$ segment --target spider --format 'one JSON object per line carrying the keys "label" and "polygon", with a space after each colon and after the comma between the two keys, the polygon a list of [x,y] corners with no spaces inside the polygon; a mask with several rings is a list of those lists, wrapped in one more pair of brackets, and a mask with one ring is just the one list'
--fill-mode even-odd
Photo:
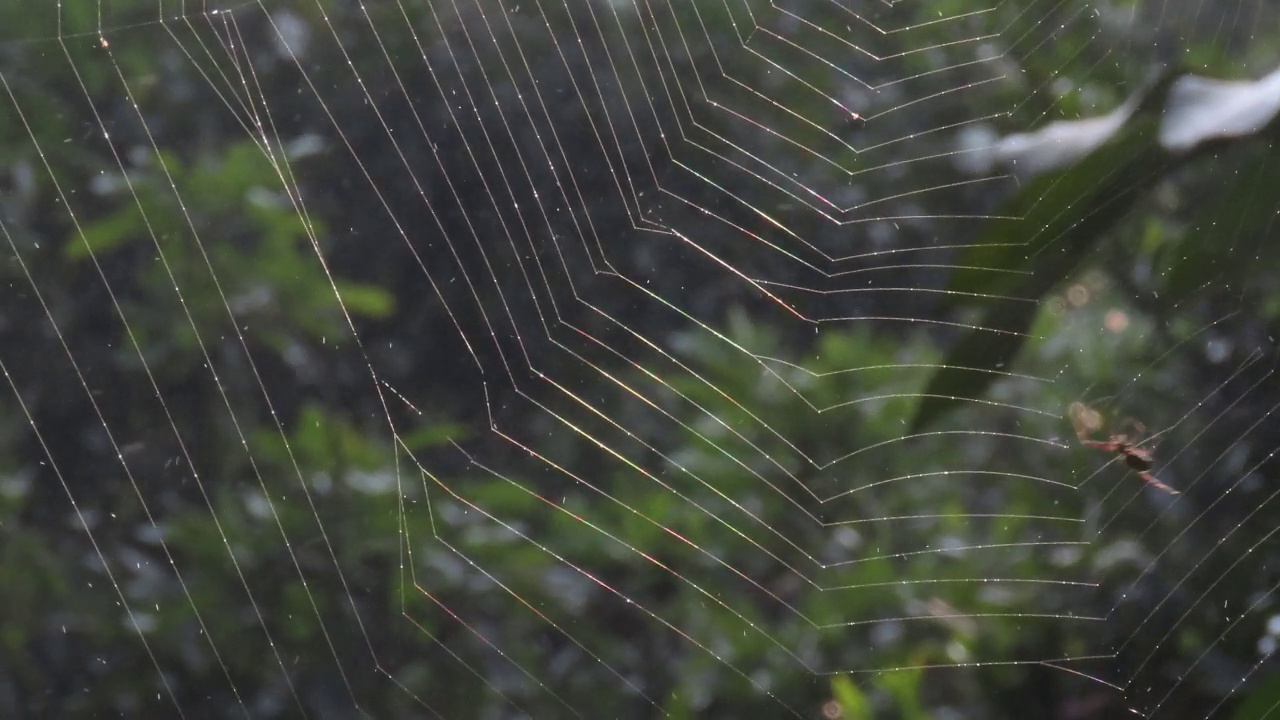
{"label": "spider", "polygon": [[[1080,432],[1079,437],[1084,444],[1104,451],[1117,453],[1124,457],[1125,465],[1147,484],[1175,496],[1181,493],[1155,478],[1151,471],[1154,465],[1151,451],[1135,445],[1128,434],[1122,433],[1113,434],[1106,441],[1090,440],[1086,433]],[[1139,432],[1144,431],[1144,427],[1135,421],[1127,422]]]}

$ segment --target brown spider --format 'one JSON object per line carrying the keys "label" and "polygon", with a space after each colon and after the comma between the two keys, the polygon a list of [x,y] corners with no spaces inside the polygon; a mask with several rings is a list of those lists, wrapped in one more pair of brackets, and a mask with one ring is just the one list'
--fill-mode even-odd
{"label": "brown spider", "polygon": [[1082,442],[1091,447],[1110,452],[1115,452],[1124,456],[1126,466],[1136,474],[1149,485],[1168,493],[1176,495],[1181,493],[1155,478],[1150,471],[1153,467],[1152,451],[1134,446],[1126,434],[1112,435],[1107,441],[1098,441],[1082,438]]}
{"label": "brown spider", "polygon": [[[1114,433],[1105,441],[1093,440],[1088,437],[1100,424],[1100,418],[1095,411],[1080,404],[1074,403],[1068,410],[1080,441],[1091,447],[1123,456],[1126,466],[1147,484],[1170,494],[1176,495],[1181,493],[1160,481],[1151,473],[1154,463],[1151,450],[1137,447],[1127,433]],[[1139,434],[1145,431],[1144,425],[1129,418],[1123,425],[1131,425]]]}

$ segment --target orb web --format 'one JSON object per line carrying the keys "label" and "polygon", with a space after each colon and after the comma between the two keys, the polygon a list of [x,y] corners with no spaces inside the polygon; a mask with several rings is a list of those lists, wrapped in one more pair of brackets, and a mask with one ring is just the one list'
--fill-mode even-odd
{"label": "orb web", "polygon": [[[1269,221],[1227,223],[1236,205],[1193,214],[1188,198],[1225,176],[1251,173],[1246,202],[1273,214],[1265,169],[1227,151],[1185,171],[1142,161],[1138,146],[1115,142],[1108,169],[1086,183],[1051,171],[1138,122],[1147,68],[1169,64],[1155,38],[1182,30],[1257,78],[1271,59],[1247,41],[1264,4],[942,3],[726,2],[82,4],[44,8],[0,38],[10,177],[3,215],[11,313],[2,368],[11,389],[9,485],[59,536],[76,563],[49,575],[86,592],[48,617],[80,613],[93,623],[30,639],[30,647],[84,649],[91,704],[138,661],[151,668],[138,699],[190,716],[205,699],[250,715],[318,714],[335,705],[366,714],[603,716],[759,709],[803,716],[832,706],[856,718],[855,698],[903,712],[997,712],[998,693],[1049,685],[1037,701],[1074,717],[1115,709],[1147,716],[1220,715],[1268,672],[1274,644],[1274,395],[1266,277],[1226,285],[1264,255]],[[1195,275],[1157,250],[1211,229],[1215,247]],[[1175,496],[1144,485],[1124,447],[1148,453]],[[983,392],[960,398],[937,389],[955,368],[983,376]],[[955,348],[1007,347],[1018,352],[967,368]],[[1083,245],[1072,232],[1102,222],[1109,238]],[[1050,157],[1021,150],[1055,129]],[[1129,216],[1096,196],[1138,197]],[[1151,290],[1165,269],[1175,302]]]}

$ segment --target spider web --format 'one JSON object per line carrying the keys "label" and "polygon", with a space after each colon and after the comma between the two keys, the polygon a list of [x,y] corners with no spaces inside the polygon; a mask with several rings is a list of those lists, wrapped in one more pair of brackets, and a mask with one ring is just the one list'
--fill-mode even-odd
{"label": "spider web", "polygon": [[[1002,716],[1221,716],[1268,676],[1276,636],[1274,417],[1273,279],[1223,287],[1265,256],[1266,234],[1196,216],[1188,199],[1246,162],[1228,150],[1181,176],[1153,169],[1121,190],[1157,188],[1128,224],[1087,249],[1064,283],[1035,295],[1010,289],[1066,250],[1063,237],[1028,229],[1009,265],[988,230],[1022,219],[1005,201],[1046,187],[1023,167],[991,164],[999,138],[1065,120],[1102,117],[1134,95],[1174,35],[1229,58],[1240,77],[1260,77],[1276,63],[1249,34],[1276,14],[1262,3],[1104,5],[1095,3],[547,2],[72,3],[28,11],[0,36],[0,82],[9,172],[0,211],[7,261],[1,367],[11,391],[3,422],[8,591],[18,625],[4,703],[61,714],[97,708],[182,714],[437,716],[802,715]],[[965,338],[1024,338],[1020,352],[982,371],[996,382],[921,425],[913,421]],[[1135,425],[1176,497],[1144,487],[1118,457],[1082,445],[1066,415],[1074,402],[1094,413],[1093,440]],[[1215,255],[1175,302],[1160,299],[1161,243],[1214,229]],[[1266,175],[1248,164],[1248,202],[1275,213]],[[1023,329],[995,319],[1030,308],[1036,323]],[[957,290],[963,272],[991,280]]]}

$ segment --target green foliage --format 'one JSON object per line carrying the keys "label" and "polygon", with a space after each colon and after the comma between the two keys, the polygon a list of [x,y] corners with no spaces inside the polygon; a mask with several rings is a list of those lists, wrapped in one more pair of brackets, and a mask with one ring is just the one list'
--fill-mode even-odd
{"label": "green foliage", "polygon": [[[1196,85],[1197,79],[1167,71],[1150,88],[1131,99],[1132,113],[1117,112],[1115,129],[1100,129],[1095,121],[1082,121],[1045,130],[1023,141],[1022,159],[1035,159],[1041,152],[1058,153],[1060,144],[1079,136],[1073,144],[1087,150],[1061,169],[1039,173],[1015,195],[1000,214],[961,257],[948,285],[972,324],[931,379],[911,424],[915,432],[927,427],[962,402],[976,400],[1011,367],[1038,315],[1038,302],[1080,271],[1082,263],[1100,244],[1114,237],[1139,200],[1207,147],[1223,141],[1215,136],[1222,128],[1211,120],[1214,108],[1170,104],[1171,91]],[[1246,277],[1260,255],[1241,251],[1232,239],[1258,237],[1269,229],[1273,214],[1270,204],[1255,202],[1257,189],[1276,179],[1270,152],[1243,172],[1213,172],[1212,177],[1232,176],[1216,204],[1198,204],[1200,232],[1181,233],[1181,242],[1161,243],[1166,234],[1148,231],[1144,239],[1150,255],[1158,251],[1168,264],[1156,294],[1170,308],[1221,277]],[[1176,151],[1168,147],[1167,133],[1175,128],[1200,143]],[[1271,135],[1275,120],[1235,143],[1251,143],[1255,135]],[[1205,236],[1211,227],[1228,236],[1216,243]],[[1101,144],[1090,150],[1087,141],[1096,136]],[[1205,105],[1219,100],[1205,96]],[[1200,167],[1213,162],[1202,157]]]}
{"label": "green foliage", "polygon": [[253,336],[281,352],[297,341],[333,341],[350,334],[341,310],[358,317],[385,318],[395,309],[392,297],[384,288],[331,277],[318,262],[313,244],[325,236],[320,219],[300,213],[289,194],[262,186],[264,179],[274,177],[274,169],[257,144],[248,140],[229,145],[221,155],[189,163],[170,151],[157,154],[150,163],[117,178],[117,209],[73,232],[63,245],[65,258],[74,262],[101,264],[133,248],[129,262],[139,264],[136,296],[123,298],[130,329],[153,361],[171,371],[204,362],[199,339],[185,322],[174,325],[171,307],[183,306],[197,328],[225,326],[232,312],[242,327],[253,327]]}
{"label": "green foliage", "polygon": [[1254,687],[1237,707],[1231,720],[1265,720],[1269,718],[1273,719],[1280,714],[1280,674],[1273,672],[1257,681]]}
{"label": "green foliage", "polygon": [[887,673],[881,677],[880,682],[893,699],[899,715],[904,720],[925,720],[928,716],[921,703],[923,672],[919,670]]}
{"label": "green foliage", "polygon": [[831,683],[833,699],[839,704],[840,712],[840,717],[849,720],[871,720],[873,716],[871,706],[868,700],[855,683],[848,676],[842,675],[833,676]]}
{"label": "green foliage", "polygon": [[[116,62],[150,128],[184,128],[208,109],[164,90],[207,86],[204,64],[170,74],[170,47],[147,42],[186,23],[154,20],[154,1],[59,5],[64,27],[32,28],[27,7],[0,10],[16,64],[4,68],[35,135],[29,139],[10,102],[0,103],[0,159],[18,169],[39,167],[35,143],[52,165],[12,207],[41,222],[13,229],[23,239],[53,236],[61,251],[32,257],[58,266],[43,288],[62,293],[52,310],[90,376],[88,393],[114,413],[101,421],[73,383],[40,367],[17,394],[41,399],[41,424],[71,438],[57,460],[87,459],[68,475],[101,548],[90,548],[66,505],[19,482],[0,494],[0,601],[11,619],[0,632],[3,656],[22,658],[53,647],[95,674],[58,679],[85,691],[63,713],[171,714],[162,679],[218,711],[245,703],[266,717],[295,689],[305,710],[321,714],[347,681],[373,717],[421,715],[416,697],[443,716],[565,714],[548,687],[600,718],[633,714],[636,701],[607,669],[620,668],[674,717],[760,715],[760,689],[734,670],[760,671],[772,694],[806,711],[834,698],[847,717],[925,718],[935,703],[960,707],[972,717],[1026,716],[1026,708],[1001,706],[1000,689],[1027,677],[1020,666],[997,676],[963,664],[975,658],[1081,656],[1093,649],[1077,634],[1059,638],[1029,614],[1087,611],[1090,599],[1033,586],[982,587],[973,578],[1117,578],[1152,561],[1136,540],[1047,556],[1024,544],[1037,531],[1048,541],[1081,539],[1082,499],[1035,480],[1070,482],[1091,452],[1011,442],[1068,432],[1054,412],[1086,378],[1108,393],[1134,375],[1115,358],[1151,358],[1141,339],[1096,334],[1098,305],[1073,315],[1036,304],[1074,278],[1107,302],[1140,294],[1089,278],[1089,259],[1151,262],[1161,299],[1131,322],[1184,343],[1199,327],[1152,317],[1218,282],[1262,298],[1267,318],[1280,316],[1274,277],[1249,271],[1276,262],[1267,188],[1279,180],[1270,148],[1244,159],[1200,158],[1179,176],[1154,144],[1153,110],[1140,107],[1105,144],[1067,168],[1032,179],[958,264],[951,286],[959,321],[990,330],[966,333],[945,357],[929,334],[889,332],[871,322],[820,334],[805,348],[747,310],[732,311],[723,337],[699,330],[672,343],[696,375],[666,366],[603,368],[660,406],[640,408],[633,395],[582,392],[587,404],[547,421],[473,397],[472,415],[455,419],[439,410],[459,376],[435,347],[458,319],[396,284],[397,262],[345,242],[362,209],[310,200],[322,191],[342,198],[360,181],[298,161],[289,185],[233,115],[160,140],[161,151],[128,153],[123,175],[110,148],[85,139],[86,100],[105,111],[125,97]],[[1022,99],[1089,51],[1093,23],[1059,23],[1079,7],[1000,4],[988,15],[961,4],[867,6],[851,21],[910,29],[868,49],[803,22],[785,40],[823,55],[794,83],[771,67],[714,64],[772,49],[756,23],[779,8],[758,0],[742,5],[675,3],[663,11],[708,37],[668,51],[679,78],[714,67],[755,92],[719,101],[780,136],[814,144],[847,140],[827,157],[782,145],[742,146],[805,183],[858,185],[884,130],[820,123],[848,93],[905,93],[887,128],[933,158],[951,154],[941,138],[956,120],[906,100],[960,87],[979,93],[972,43],[947,44],[946,23],[961,21],[984,43],[1001,30],[1035,48],[998,91]],[[318,87],[350,86],[354,66],[371,88],[393,88],[379,57],[387,51],[406,76],[426,58],[464,58],[463,37],[521,51],[466,57],[463,88],[493,87],[498,121],[482,128],[519,127],[512,68],[527,62],[547,90],[562,82],[563,47],[580,47],[584,66],[606,67],[579,4],[529,9],[482,2],[445,33],[432,3],[414,5],[406,33],[402,7],[365,6],[379,41],[361,49],[355,23],[339,50],[315,48],[306,69]],[[1165,213],[1143,223],[1134,253],[1107,251],[1137,198],[1164,181],[1193,187],[1205,210],[1186,220]],[[300,85],[292,67],[256,42],[254,14],[236,12],[257,92],[278,110]],[[494,411],[511,412],[496,425],[539,436],[537,466],[565,472],[506,476],[460,459],[456,443],[483,462],[511,450],[488,431]],[[363,161],[395,118],[357,120],[363,94],[322,98]],[[696,142],[736,163],[738,119],[695,103]],[[576,100],[541,110],[563,136],[566,168],[578,166],[575,133],[598,146]],[[779,648],[796,649],[817,669],[953,665],[965,683],[932,683],[936,670],[820,678]],[[1084,59],[1093,88],[1059,94],[1038,111],[1081,113],[1122,71]],[[1071,365],[1075,374],[1053,387],[995,383],[1029,347],[1038,368]],[[21,421],[5,427],[5,473],[48,468]],[[160,461],[126,480],[101,432],[104,426]],[[924,432],[947,412],[957,421],[1017,422],[1016,436]],[[406,394],[427,412],[416,416],[368,377],[371,365],[420,383]],[[752,196],[755,181],[715,188],[790,228],[799,221]],[[653,17],[604,17],[609,39],[651,37]],[[6,675],[40,698],[58,697],[34,663]],[[358,9],[341,3],[309,3],[287,9],[319,28],[323,14]],[[555,25],[563,36],[507,44],[506,28]],[[463,122],[437,109],[433,92],[414,90],[431,128]],[[956,401],[990,396],[993,403],[1050,409],[1014,417]],[[643,168],[655,151],[617,141],[621,169]],[[1012,545],[1009,552],[938,551],[921,543],[937,537],[957,545]],[[1009,24],[1023,13],[1054,30],[1050,43]],[[722,298],[702,288],[673,304],[720,310]],[[1178,638],[1193,655],[1213,636],[1186,622]],[[42,332],[19,333],[5,358],[31,355]],[[219,33],[211,43],[183,34],[182,48],[242,49]],[[910,188],[931,172],[895,162],[889,171]],[[396,342],[354,346],[345,311],[361,330]],[[875,214],[922,216],[917,205],[869,204]],[[832,12],[829,2],[788,4],[798,18]],[[412,419],[391,432],[376,397]],[[125,316],[121,322],[98,289],[100,267]],[[73,194],[79,228],[60,206],[53,184]],[[167,436],[170,410],[195,467]],[[591,439],[613,432],[621,455],[608,455]],[[665,87],[647,66],[638,71],[651,96]],[[591,222],[608,228],[607,207],[591,200]],[[1275,702],[1261,686],[1240,711]],[[327,272],[317,256],[356,258]],[[111,59],[96,38],[103,9]],[[268,375],[244,364],[240,338]],[[1158,382],[1174,383],[1187,374],[1167,365]],[[917,368],[944,365],[924,388]],[[455,262],[436,246],[431,269]],[[623,433],[606,420],[641,417]],[[584,111],[603,123],[608,100]],[[78,76],[67,76],[64,40]],[[866,625],[832,631],[853,617]]]}
{"label": "green foliage", "polygon": [[1274,275],[1256,269],[1280,266],[1280,247],[1273,240],[1275,229],[1275,208],[1269,197],[1271,189],[1280,186],[1280,153],[1270,144],[1255,141],[1220,157],[1208,158],[1198,167],[1189,170],[1179,179],[1193,189],[1197,199],[1197,210],[1154,255],[1163,280],[1161,298],[1165,306],[1174,307],[1187,302],[1208,287],[1228,286],[1240,297],[1272,297],[1275,293]]}

